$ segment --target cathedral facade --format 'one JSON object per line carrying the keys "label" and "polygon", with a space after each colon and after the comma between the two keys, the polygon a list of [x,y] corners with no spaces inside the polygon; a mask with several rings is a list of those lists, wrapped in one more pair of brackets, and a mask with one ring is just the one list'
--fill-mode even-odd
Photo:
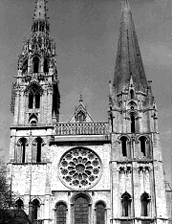
{"label": "cathedral facade", "polygon": [[60,95],[58,87],[58,73],[56,63],[56,47],[54,41],[50,37],[50,27],[47,15],[47,0],[37,0],[35,9],[30,38],[23,43],[23,47],[18,62],[18,73],[12,89],[12,97],[11,110],[13,114],[13,123],[11,124],[10,153],[8,165],[12,191],[17,207],[25,210],[33,223],[55,224],[121,224],[134,223],[138,224],[167,223],[167,218],[164,179],[163,174],[162,154],[159,142],[156,105],[151,89],[151,82],[148,82],[145,74],[138,41],[130,8],[127,0],[122,1],[121,19],[115,70],[113,81],[110,85],[109,102],[109,109],[107,113],[107,122],[95,122],[87,110],[81,97],[71,119],[65,123],[61,123],[59,118],[60,100]]}

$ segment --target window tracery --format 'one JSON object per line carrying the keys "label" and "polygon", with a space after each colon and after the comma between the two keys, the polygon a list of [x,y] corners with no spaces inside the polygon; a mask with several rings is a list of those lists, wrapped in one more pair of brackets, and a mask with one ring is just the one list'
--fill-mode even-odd
{"label": "window tracery", "polygon": [[76,148],[71,150],[64,154],[60,161],[59,166],[60,179],[67,187],[72,188],[87,188],[91,187],[97,183],[100,177],[102,167],[100,159],[96,153],[89,149],[83,148]]}
{"label": "window tracery", "polygon": [[35,83],[33,83],[28,89],[27,91],[29,92],[28,97],[28,108],[31,109],[39,109],[40,107],[40,100],[41,92],[42,92],[40,87]]}

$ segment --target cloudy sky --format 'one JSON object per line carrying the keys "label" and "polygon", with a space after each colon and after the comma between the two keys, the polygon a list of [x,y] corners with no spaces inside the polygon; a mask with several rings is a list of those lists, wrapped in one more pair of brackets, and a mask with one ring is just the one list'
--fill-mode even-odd
{"label": "cloudy sky", "polygon": [[[51,27],[51,37],[54,37],[57,48],[57,56],[61,98],[60,121],[68,121],[73,113],[74,107],[78,104],[79,94],[83,95],[84,102],[92,116],[97,121],[107,121],[108,95],[108,82],[113,79],[118,35],[119,21],[121,6],[121,0],[49,0],[48,7],[48,14]],[[172,0],[130,0],[130,6],[131,6],[143,59],[148,80],[152,80],[152,87],[159,113],[159,131],[161,135],[161,142],[163,154],[163,158],[166,175],[166,179],[170,181],[172,142],[172,40]],[[29,38],[34,8],[35,6],[35,0],[0,0],[0,146],[8,159],[9,144],[10,138],[9,126],[12,119],[10,111],[11,85],[17,73],[17,66],[18,56],[22,48],[22,43],[25,38]]]}

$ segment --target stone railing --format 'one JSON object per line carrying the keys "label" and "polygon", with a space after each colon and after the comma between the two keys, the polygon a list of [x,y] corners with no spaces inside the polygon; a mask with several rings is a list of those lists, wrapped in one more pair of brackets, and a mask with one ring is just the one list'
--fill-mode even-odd
{"label": "stone railing", "polygon": [[84,123],[57,123],[56,128],[56,135],[104,135],[108,134],[108,123],[106,122],[90,122],[86,122]]}

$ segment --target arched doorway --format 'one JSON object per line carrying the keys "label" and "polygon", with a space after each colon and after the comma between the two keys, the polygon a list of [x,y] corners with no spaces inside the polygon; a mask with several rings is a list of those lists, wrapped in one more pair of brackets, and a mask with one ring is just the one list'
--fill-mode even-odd
{"label": "arched doorway", "polygon": [[89,222],[89,200],[83,195],[79,195],[79,196],[75,198],[74,203],[74,224],[88,224]]}

